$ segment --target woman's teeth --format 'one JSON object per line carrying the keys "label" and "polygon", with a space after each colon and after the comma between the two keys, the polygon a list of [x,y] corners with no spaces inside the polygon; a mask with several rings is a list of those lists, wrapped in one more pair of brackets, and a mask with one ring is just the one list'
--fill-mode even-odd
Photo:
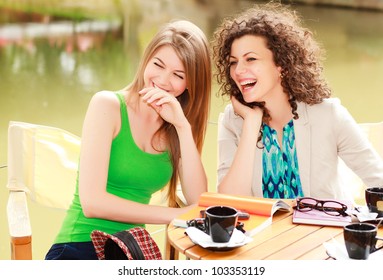
{"label": "woman's teeth", "polygon": [[241,84],[242,88],[244,89],[248,89],[252,87],[256,84],[256,81],[251,81],[253,82],[246,82]]}

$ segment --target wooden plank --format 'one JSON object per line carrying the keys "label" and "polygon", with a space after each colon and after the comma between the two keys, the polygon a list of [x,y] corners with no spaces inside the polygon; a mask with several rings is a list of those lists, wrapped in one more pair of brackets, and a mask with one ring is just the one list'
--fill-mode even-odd
{"label": "wooden plank", "polygon": [[292,224],[291,219],[291,214],[285,213],[276,216],[273,220],[273,224],[262,231],[253,236],[253,241],[241,247],[233,249],[233,250],[225,252],[211,251],[210,253],[203,257],[203,259],[232,259],[236,258],[241,255],[243,255],[245,259],[248,252],[253,248],[264,242],[277,236],[283,232],[289,229],[296,227],[296,225]]}
{"label": "wooden plank", "polygon": [[[284,248],[265,258],[267,260],[287,260],[296,259],[300,256],[305,254],[305,253],[314,249],[317,247],[322,245],[322,243],[330,240],[342,231],[344,229],[341,227],[323,227],[314,232],[311,232],[307,235],[302,237]],[[299,230],[306,226],[299,226]],[[322,247],[323,252],[325,252],[323,245]],[[320,257],[324,257],[322,253]]]}
{"label": "wooden plank", "polygon": [[236,259],[264,259],[273,254],[295,242],[300,239],[318,230],[321,227],[310,225],[305,226],[296,226],[285,230],[281,233],[277,235],[272,235],[272,237],[261,243],[257,246],[254,247],[249,251],[236,257]]}
{"label": "wooden plank", "polygon": [[298,257],[296,260],[323,260],[330,259],[326,252],[326,251],[323,245],[322,244],[318,246]]}
{"label": "wooden plank", "polygon": [[[330,239],[325,241],[324,241],[319,245],[309,251],[307,251],[302,255],[295,259],[300,260],[323,260],[321,259],[333,260],[327,254],[325,249],[323,245],[323,243],[324,242],[330,241]],[[337,235],[333,236],[334,239],[339,241],[340,242],[343,242],[343,230],[341,230]],[[340,241],[338,239],[340,238]]]}
{"label": "wooden plank", "polygon": [[193,243],[194,246],[191,247],[184,252],[184,253],[187,257],[191,259],[198,260],[205,258],[203,257],[205,256],[211,252],[211,251],[208,250],[198,245],[196,245]]}
{"label": "wooden plank", "polygon": [[171,228],[170,229],[171,225],[169,225],[169,229],[167,230],[167,234],[171,242],[172,243],[176,242],[175,241],[185,237],[186,236],[184,228],[177,228],[175,227]]}
{"label": "wooden plank", "polygon": [[179,258],[179,251],[174,248],[174,247],[169,241],[168,236],[167,239],[165,243],[165,248],[164,259],[167,260],[178,260]]}
{"label": "wooden plank", "polygon": [[173,245],[175,249],[179,251],[180,253],[185,254],[185,251],[190,248],[196,245],[186,236],[182,238],[181,238],[176,241],[175,245]]}
{"label": "wooden plank", "polygon": [[32,260],[32,245],[31,240],[32,240],[31,236],[28,236],[24,237],[12,237],[11,240],[11,259],[14,260]]}

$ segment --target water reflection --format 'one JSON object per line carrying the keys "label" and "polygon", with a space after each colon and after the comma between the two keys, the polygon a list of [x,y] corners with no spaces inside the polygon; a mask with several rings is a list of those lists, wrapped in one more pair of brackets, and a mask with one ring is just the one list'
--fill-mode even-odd
{"label": "water reflection", "polygon": [[[8,36],[4,36],[4,24],[0,26],[0,166],[6,164],[7,138],[7,127],[10,120],[24,121],[61,127],[79,135],[81,134],[82,121],[90,98],[97,91],[105,89],[117,90],[123,87],[131,80],[143,48],[155,32],[160,24],[175,18],[182,18],[191,20],[201,27],[210,38],[215,28],[223,17],[251,6],[255,1],[221,0],[206,1],[198,0],[177,1],[173,0],[122,0],[120,12],[108,28],[87,30],[83,27],[105,26],[105,22],[87,21],[86,24],[39,19],[45,30],[51,30],[48,37],[42,37],[40,32],[23,31],[25,36],[16,36],[16,32],[7,31]],[[307,6],[296,6],[297,10],[301,11],[307,24],[316,34],[327,50],[327,57],[325,73],[334,91],[334,95],[338,96],[359,122],[369,122],[382,121],[383,93],[383,13],[322,8]],[[216,124],[219,113],[223,108],[226,102],[214,95],[218,87],[214,86],[210,120],[203,158],[209,177],[209,183],[212,189],[215,185],[216,147]],[[41,246],[34,248],[36,258],[42,258],[61,222],[62,213],[50,213],[49,221],[58,221],[50,225],[51,229],[48,238],[43,226],[35,232],[34,241]],[[0,227],[0,259],[9,258],[9,252],[7,227]],[[6,192],[4,187],[0,187],[0,208],[5,209]],[[0,186],[6,186],[6,169],[0,169]],[[0,224],[6,225],[5,213],[0,211]],[[32,204],[33,212],[48,214]],[[22,23],[17,28],[26,28],[28,24]]]}
{"label": "water reflection", "polygon": [[312,19],[307,22],[317,34],[327,50],[327,56],[325,73],[333,89],[334,95],[340,97],[342,101],[359,122],[375,122],[383,120],[383,114],[381,109],[383,106],[383,99],[381,95],[383,91],[383,51],[383,13],[377,13],[364,11],[350,10],[324,9],[312,9],[303,6],[301,10],[304,14],[306,19]]}

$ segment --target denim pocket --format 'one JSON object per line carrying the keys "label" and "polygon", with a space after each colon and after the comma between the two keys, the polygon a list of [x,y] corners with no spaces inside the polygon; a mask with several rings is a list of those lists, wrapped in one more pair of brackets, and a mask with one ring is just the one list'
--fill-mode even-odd
{"label": "denim pocket", "polygon": [[65,256],[64,252],[67,246],[66,244],[54,244],[50,249],[46,255],[45,258],[45,260],[61,260],[66,258],[63,258],[63,254]]}
{"label": "denim pocket", "polygon": [[72,243],[68,243],[54,244],[50,249],[46,255],[45,260],[96,260],[98,259],[92,242],[74,242]]}

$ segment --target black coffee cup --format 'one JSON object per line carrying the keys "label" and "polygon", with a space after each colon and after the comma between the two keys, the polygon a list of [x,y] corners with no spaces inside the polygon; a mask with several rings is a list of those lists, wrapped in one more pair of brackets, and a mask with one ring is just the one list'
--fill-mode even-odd
{"label": "black coffee cup", "polygon": [[370,212],[378,213],[378,217],[383,217],[383,187],[370,187],[372,188],[367,188],[365,191],[365,196],[366,204],[369,209]]}
{"label": "black coffee cup", "polygon": [[377,240],[383,240],[383,238],[377,236],[377,226],[367,223],[352,223],[344,226],[344,238],[345,244],[349,257],[353,259],[359,259],[363,260],[368,259],[369,255],[374,252],[382,248],[383,248],[383,245],[379,247],[376,247]]}
{"label": "black coffee cup", "polygon": [[238,218],[238,211],[234,208],[227,206],[211,206],[206,209],[204,221],[205,221],[205,229],[206,233],[210,235],[213,242],[221,243],[225,242],[229,242],[230,239],[237,224]]}

